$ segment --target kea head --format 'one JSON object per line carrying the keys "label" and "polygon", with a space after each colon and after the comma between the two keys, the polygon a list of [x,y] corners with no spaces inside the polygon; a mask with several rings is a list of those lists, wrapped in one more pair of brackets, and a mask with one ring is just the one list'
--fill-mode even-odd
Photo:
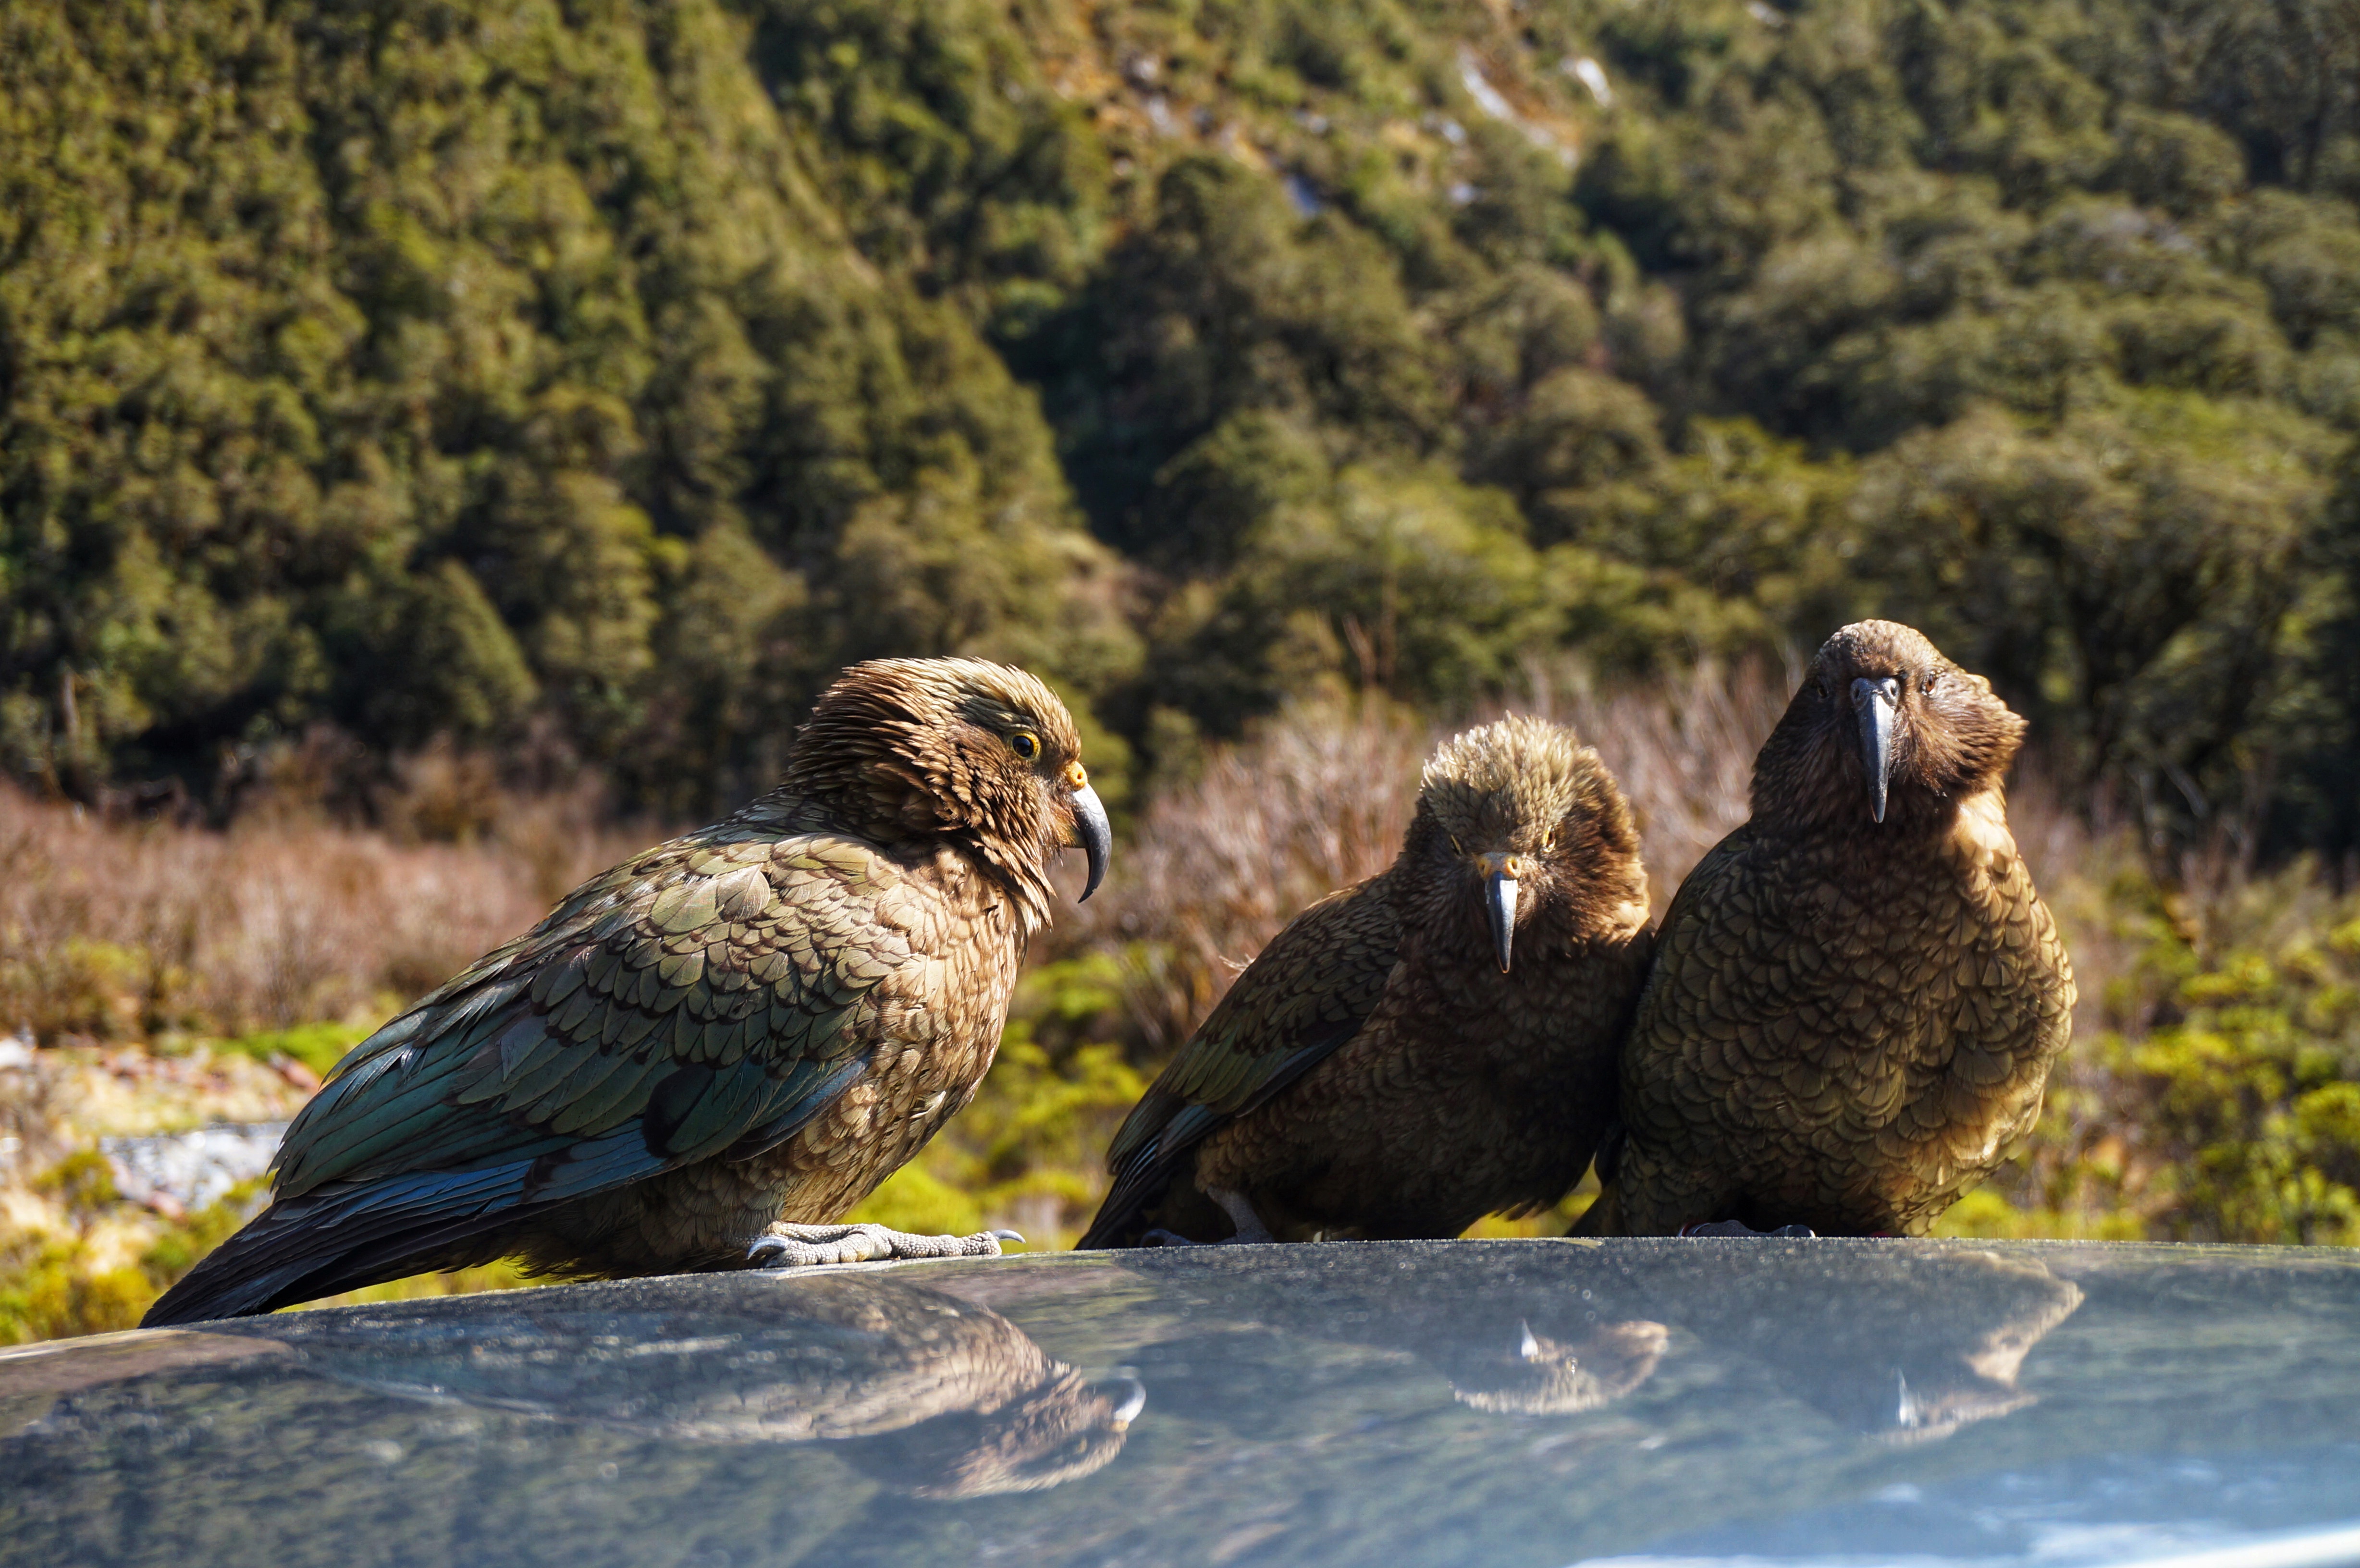
{"label": "kea head", "polygon": [[997,873],[1032,927],[1047,921],[1048,863],[1063,847],[1080,847],[1088,858],[1084,900],[1100,886],[1110,851],[1109,822],[1079,758],[1080,743],[1068,710],[1043,682],[1020,670],[985,661],[961,659],[874,659],[852,667],[821,694],[794,744],[787,771],[787,786],[830,807],[846,827],[884,844],[949,838]]}
{"label": "kea head", "polygon": [[1755,764],[1753,807],[1756,817],[1874,830],[1881,824],[1928,825],[1945,822],[1959,800],[1998,784],[2021,744],[2026,724],[1993,693],[1988,681],[1953,665],[1918,631],[1898,623],[1871,620],[1844,626],[1826,641]]}
{"label": "kea head", "polygon": [[1627,804],[1599,757],[1565,726],[1536,718],[1513,716],[1461,733],[1443,745],[1427,763],[1403,857],[1409,903],[1422,928],[1445,937],[1480,942],[1504,974],[1511,970],[1516,932],[1546,916],[1563,919],[1579,933],[1601,932],[1645,920],[1646,892],[1635,824]]}
{"label": "kea head", "polygon": [[1664,1324],[1644,1319],[1600,1323],[1577,1341],[1563,1341],[1535,1333],[1528,1323],[1520,1323],[1514,1338],[1498,1345],[1470,1345],[1446,1357],[1444,1367],[1459,1402],[1492,1413],[1563,1414],[1596,1409],[1624,1397],[1652,1377],[1666,1348],[1669,1332]]}

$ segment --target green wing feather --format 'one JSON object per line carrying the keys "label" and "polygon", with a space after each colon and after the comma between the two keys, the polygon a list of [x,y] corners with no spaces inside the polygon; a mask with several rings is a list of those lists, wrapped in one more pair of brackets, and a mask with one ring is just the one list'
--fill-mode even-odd
{"label": "green wing feather", "polygon": [[1115,1183],[1081,1247],[1101,1246],[1136,1223],[1139,1211],[1162,1192],[1178,1157],[1216,1128],[1257,1106],[1357,1034],[1378,1005],[1398,962],[1400,930],[1387,885],[1381,877],[1330,896],[1303,911],[1266,945],[1132,1110],[1109,1149]]}
{"label": "green wing feather", "polygon": [[891,864],[865,844],[832,835],[731,838],[727,828],[655,848],[585,886],[528,935],[490,953],[351,1051],[290,1128],[279,1154],[275,1190],[287,1199],[329,1185],[425,1171],[475,1169],[564,1149],[640,1123],[650,1171],[713,1157],[775,1123],[819,1082],[847,1086],[836,1072],[865,1048],[858,1020],[878,984],[913,963],[912,934],[927,915]]}

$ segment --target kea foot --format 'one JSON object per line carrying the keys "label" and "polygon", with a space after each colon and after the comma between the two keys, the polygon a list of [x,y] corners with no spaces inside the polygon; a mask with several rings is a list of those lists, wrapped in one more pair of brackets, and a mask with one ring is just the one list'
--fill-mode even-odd
{"label": "kea foot", "polygon": [[1214,1188],[1205,1190],[1206,1195],[1228,1215],[1236,1228],[1225,1244],[1269,1244],[1276,1239],[1243,1193],[1230,1190]]}
{"label": "kea foot", "polygon": [[746,1256],[748,1268],[777,1269],[814,1265],[901,1259],[1000,1256],[1002,1240],[1022,1242],[1023,1237],[1013,1230],[997,1229],[967,1236],[924,1235],[899,1232],[876,1224],[778,1225],[755,1241]]}
{"label": "kea foot", "polygon": [[1677,1234],[1682,1237],[1748,1237],[1811,1238],[1816,1236],[1816,1232],[1808,1226],[1797,1224],[1786,1225],[1769,1231],[1757,1231],[1735,1221],[1694,1224],[1684,1227]]}

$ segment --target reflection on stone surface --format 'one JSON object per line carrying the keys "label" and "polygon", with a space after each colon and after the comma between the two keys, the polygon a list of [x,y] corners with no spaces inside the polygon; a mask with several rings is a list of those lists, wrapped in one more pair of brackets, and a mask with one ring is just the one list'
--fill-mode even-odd
{"label": "reflection on stone surface", "polygon": [[8,1438],[48,1413],[59,1398],[84,1388],[181,1369],[284,1354],[283,1347],[266,1341],[183,1330],[119,1333],[0,1350],[0,1439]]}
{"label": "reflection on stone surface", "polygon": [[1640,1320],[1605,1323],[1570,1343],[1539,1334],[1521,1323],[1513,1343],[1487,1348],[1465,1344],[1442,1354],[1440,1361],[1459,1402],[1483,1411],[1524,1414],[1564,1414],[1594,1410],[1631,1393],[1654,1373],[1668,1342],[1668,1330],[1660,1323]]}
{"label": "reflection on stone surface", "polygon": [[[1899,1443],[1928,1442],[2035,1402],[2016,1383],[2027,1352],[2081,1305],[2082,1291],[2034,1259],[1972,1248],[1822,1240],[1704,1239],[1638,1247],[1574,1242],[1538,1251],[1464,1252],[1459,1276],[1446,1280],[1407,1277],[1361,1247],[1312,1248],[1291,1273],[1293,1288],[1256,1307],[1255,1319],[1289,1333],[1407,1353],[1445,1375],[1459,1403],[1480,1410],[1524,1415],[1570,1414],[1597,1410],[1633,1394],[1666,1367],[1704,1359],[1765,1374],[1774,1385],[1853,1432]],[[1150,1275],[1167,1266],[1148,1260],[1126,1265]]]}
{"label": "reflection on stone surface", "polygon": [[[1952,1552],[1961,1519],[1989,1519],[2028,1554],[2048,1530],[2164,1516],[2195,1529],[2272,1530],[2348,1519],[2360,1455],[2360,1258],[2333,1249],[2258,1256],[2201,1248],[1656,1240],[1205,1249],[639,1281],[316,1312],[63,1349],[5,1387],[43,1409],[0,1447],[0,1568],[271,1563],[274,1568],[893,1568],[989,1561],[1043,1568],[1482,1564],[1537,1568],[1613,1555],[1742,1555],[1783,1519],[1796,1556],[1878,1561]],[[1134,1386],[1082,1373],[1135,1366],[1154,1415],[1127,1425]],[[203,1341],[239,1338],[268,1349],[234,1356]]]}
{"label": "reflection on stone surface", "polygon": [[610,1426],[637,1435],[694,1443],[829,1443],[840,1457],[886,1485],[922,1497],[956,1498],[1037,1490],[1094,1473],[1119,1454],[1144,1396],[1132,1379],[1100,1388],[1045,1353],[1020,1329],[989,1309],[876,1271],[808,1278],[779,1300],[780,1312],[552,1312],[529,1297],[507,1312],[492,1303],[456,1337],[442,1325],[399,1319],[276,1320],[311,1369],[388,1394]]}
{"label": "reflection on stone surface", "polygon": [[1679,1320],[1710,1345],[1742,1352],[1769,1368],[1802,1399],[1856,1431],[1888,1443],[1912,1443],[1945,1438],[1965,1425],[2021,1410],[2037,1399],[2016,1386],[2027,1353],[2081,1306],[2084,1293],[2033,1259],[1961,1250],[1928,1256],[1887,1255],[1869,1246],[1823,1271],[1805,1267],[1744,1272],[1684,1310]]}

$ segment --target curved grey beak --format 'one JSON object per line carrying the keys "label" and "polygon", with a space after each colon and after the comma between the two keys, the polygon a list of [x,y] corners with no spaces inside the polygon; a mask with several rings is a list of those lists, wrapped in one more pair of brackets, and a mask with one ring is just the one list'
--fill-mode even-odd
{"label": "curved grey beak", "polygon": [[1126,1427],[1138,1419],[1147,1404],[1147,1392],[1143,1384],[1130,1367],[1119,1367],[1112,1374],[1114,1379],[1128,1386],[1128,1392],[1111,1414],[1115,1424]]}
{"label": "curved grey beak", "polygon": [[1859,722],[1863,767],[1870,789],[1874,821],[1882,824],[1886,811],[1894,736],[1894,724],[1900,682],[1891,676],[1877,681],[1861,676],[1852,683],[1852,699]]}
{"label": "curved grey beak", "polygon": [[1071,797],[1075,835],[1071,846],[1084,849],[1087,865],[1086,886],[1076,902],[1086,902],[1100,886],[1104,878],[1111,852],[1111,831],[1107,813],[1093,788],[1086,784],[1074,790]]}
{"label": "curved grey beak", "polygon": [[1513,934],[1518,904],[1519,884],[1505,855],[1486,855],[1483,901],[1501,973],[1510,972]]}

